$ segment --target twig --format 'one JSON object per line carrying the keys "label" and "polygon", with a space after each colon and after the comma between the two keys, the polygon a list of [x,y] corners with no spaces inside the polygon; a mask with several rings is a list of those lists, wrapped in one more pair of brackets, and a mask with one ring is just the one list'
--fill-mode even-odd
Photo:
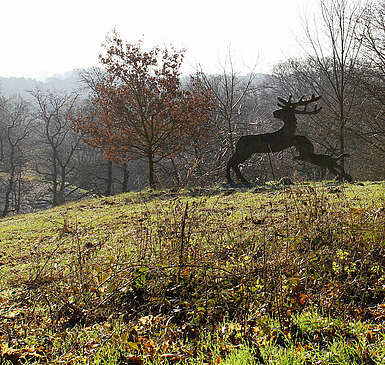
{"label": "twig", "polygon": [[183,262],[183,255],[185,240],[185,230],[186,220],[188,213],[188,201],[186,202],[185,211],[182,219],[181,226],[181,239],[180,244],[179,261],[178,280],[179,282],[181,273]]}

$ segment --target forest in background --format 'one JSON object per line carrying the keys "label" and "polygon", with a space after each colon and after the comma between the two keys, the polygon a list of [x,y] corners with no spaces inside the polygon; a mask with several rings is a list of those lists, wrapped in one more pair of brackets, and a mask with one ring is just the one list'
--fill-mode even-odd
{"label": "forest in background", "polygon": [[[298,118],[298,134],[307,135],[313,142],[317,152],[335,156],[345,152],[351,156],[344,160],[345,169],[357,180],[384,180],[385,134],[385,1],[374,1],[363,7],[357,3],[340,0],[320,1],[320,20],[315,26],[309,21],[305,24],[303,36],[306,57],[285,60],[275,66],[271,75],[261,75],[252,70],[246,75],[238,72],[229,55],[216,75],[208,75],[201,69],[198,73],[202,88],[209,93],[216,108],[205,123],[212,135],[202,140],[189,138],[189,143],[177,152],[162,154],[162,158],[155,160],[152,181],[157,188],[175,188],[219,184],[225,181],[225,166],[238,138],[243,135],[271,132],[280,128],[281,122],[273,118],[277,97],[321,95],[322,113]],[[0,173],[1,215],[38,209],[63,203],[89,194],[108,195],[149,187],[149,173],[146,158],[137,154],[127,155],[125,160],[107,159],[102,148],[95,148],[84,142],[85,135],[74,130],[72,118],[85,119],[95,116],[95,83],[109,73],[103,65],[99,68],[75,71],[65,77],[48,79],[45,83],[23,79],[1,79],[0,120]],[[324,169],[298,161],[293,161],[294,148],[275,154],[257,154],[243,164],[243,171],[253,183],[261,185],[268,181],[289,177],[295,181],[324,179],[330,177]],[[193,81],[187,76],[181,76],[178,84],[181,90],[191,90]]]}

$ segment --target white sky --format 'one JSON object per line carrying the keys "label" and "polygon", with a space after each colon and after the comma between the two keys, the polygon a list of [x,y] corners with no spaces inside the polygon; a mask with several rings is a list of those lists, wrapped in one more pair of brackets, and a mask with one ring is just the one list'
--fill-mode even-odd
{"label": "white sky", "polygon": [[298,44],[296,38],[301,32],[301,16],[311,13],[319,0],[123,0],[1,0],[0,36],[1,42],[0,76],[33,77],[42,78],[74,69],[98,65],[98,55],[101,51],[101,45],[107,33],[116,27],[124,40],[135,42],[142,37],[148,46],[173,44],[177,48],[187,48],[184,72],[192,72],[199,62],[207,72],[220,72],[229,49],[236,66],[240,71],[244,71],[256,64],[256,72],[268,72],[272,64],[281,59],[298,54]]}

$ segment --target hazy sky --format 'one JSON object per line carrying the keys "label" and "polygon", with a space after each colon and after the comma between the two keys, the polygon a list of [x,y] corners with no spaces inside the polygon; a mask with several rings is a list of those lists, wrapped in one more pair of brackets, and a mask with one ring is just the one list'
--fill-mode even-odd
{"label": "hazy sky", "polygon": [[310,13],[319,0],[128,0],[3,0],[1,6],[0,34],[1,44],[0,76],[44,77],[74,69],[97,65],[102,43],[107,35],[115,26],[124,39],[134,43],[142,37],[147,46],[172,44],[178,48],[187,48],[184,70],[190,73],[199,62],[209,73],[220,69],[229,48],[238,69],[245,70],[257,63],[256,72],[268,72],[271,65],[279,60],[298,54],[297,37],[301,31],[301,16]]}

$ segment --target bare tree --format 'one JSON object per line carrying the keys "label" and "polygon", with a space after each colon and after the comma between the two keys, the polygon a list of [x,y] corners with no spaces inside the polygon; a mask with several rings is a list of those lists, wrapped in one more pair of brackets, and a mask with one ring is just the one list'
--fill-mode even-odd
{"label": "bare tree", "polygon": [[363,30],[361,34],[366,58],[370,60],[372,66],[376,68],[382,79],[385,83],[385,0],[379,0],[379,1],[371,4],[367,7],[363,17]]}
{"label": "bare tree", "polygon": [[[305,25],[305,32],[309,47],[305,49],[308,55],[308,63],[311,68],[317,70],[316,78],[312,73],[306,73],[301,76],[309,79],[308,84],[313,86],[323,97],[324,102],[331,113],[330,117],[335,121],[339,154],[344,154],[346,147],[346,132],[349,121],[352,117],[351,113],[356,102],[357,95],[354,74],[358,66],[362,40],[359,36],[360,21],[365,11],[358,1],[340,0],[320,0],[320,14],[312,25],[308,20]],[[343,157],[340,164],[344,165]]]}
{"label": "bare tree", "polygon": [[20,191],[22,175],[24,169],[26,165],[26,158],[25,154],[26,146],[26,141],[29,136],[31,120],[27,103],[22,98],[14,98],[12,99],[2,99],[0,105],[0,147],[1,151],[0,156],[0,171],[6,174],[2,180],[4,187],[3,205],[1,213],[3,217],[7,215],[11,208],[11,200],[13,191],[16,196],[13,209],[17,212],[20,208],[21,200]]}
{"label": "bare tree", "polygon": [[81,136],[73,131],[71,127],[70,115],[82,112],[77,103],[78,97],[78,93],[64,93],[45,91],[37,89],[30,91],[35,103],[35,116],[37,120],[36,130],[39,140],[44,147],[39,152],[38,159],[35,165],[37,173],[43,176],[44,180],[50,183],[51,198],[50,203],[55,206],[63,203],[66,199],[69,175],[75,170],[74,155],[79,149],[81,142]]}
{"label": "bare tree", "polygon": [[213,96],[217,106],[217,118],[219,118],[225,127],[220,129],[226,131],[225,138],[227,141],[227,146],[232,154],[234,153],[235,147],[234,140],[235,138],[236,120],[242,112],[243,103],[247,95],[252,91],[253,83],[255,78],[254,67],[248,75],[241,76],[236,72],[230,52],[222,70],[222,74],[214,75],[208,75],[200,68],[198,75],[205,89]]}
{"label": "bare tree", "polygon": [[362,20],[362,27],[360,36],[362,37],[363,45],[362,53],[364,58],[359,69],[356,74],[356,83],[360,93],[360,97],[362,101],[360,107],[362,123],[358,119],[356,127],[353,132],[362,140],[376,148],[377,152],[385,154],[385,50],[385,1],[381,0],[368,6]]}

